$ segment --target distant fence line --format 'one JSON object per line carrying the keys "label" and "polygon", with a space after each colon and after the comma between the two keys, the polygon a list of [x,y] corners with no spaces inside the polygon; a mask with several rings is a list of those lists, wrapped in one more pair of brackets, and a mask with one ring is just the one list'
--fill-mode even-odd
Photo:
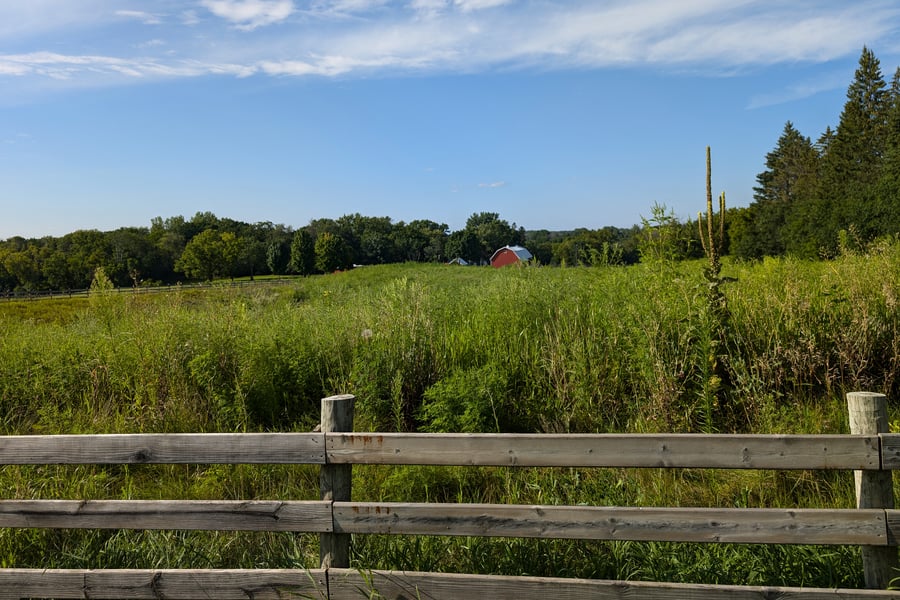
{"label": "distant fence line", "polygon": [[[276,279],[264,279],[191,283],[180,283],[158,286],[113,287],[109,292],[123,294],[137,294],[160,293],[182,290],[201,289],[236,288],[267,285],[282,285],[296,282],[297,278],[280,278]],[[90,293],[91,289],[74,289],[68,290],[0,291],[0,299],[8,301],[21,301],[60,298],[66,298],[87,297]]]}
{"label": "distant fence line", "polygon": [[[573,600],[577,598],[707,599],[718,598],[897,598],[899,593],[884,590],[896,572],[900,511],[893,509],[892,469],[900,468],[900,435],[887,433],[886,399],[882,394],[848,393],[852,435],[603,434],[572,435],[352,433],[354,396],[344,395],[323,399],[320,431],[307,433],[0,436],[0,464],[315,464],[320,466],[320,501],[240,500],[236,501],[106,500],[0,500],[0,527],[225,530],[308,532],[320,534],[320,569],[160,570],[0,569],[0,599],[49,597],[60,598],[314,598],[344,600],[352,598],[439,599],[482,597],[515,600]],[[861,545],[867,590],[738,586],[385,571],[367,565],[349,569],[351,535],[367,534],[511,537],[723,543]],[[859,507],[850,509],[633,507],[381,502],[354,502],[350,496],[352,465],[689,468],[807,470],[855,470]]]}

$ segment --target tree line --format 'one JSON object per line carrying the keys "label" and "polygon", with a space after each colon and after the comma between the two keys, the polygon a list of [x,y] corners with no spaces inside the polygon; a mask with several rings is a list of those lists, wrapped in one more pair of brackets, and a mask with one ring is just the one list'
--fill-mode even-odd
{"label": "tree line", "polygon": [[209,212],[200,212],[190,219],[181,216],[152,219],[150,227],[126,227],[114,231],[80,230],[63,236],[29,239],[14,237],[0,242],[0,292],[83,289],[90,285],[96,269],[100,266],[116,287],[165,284],[182,281],[292,274],[306,275],[345,269],[360,265],[413,261],[424,262],[445,261],[458,256],[475,263],[484,263],[495,249],[504,245],[525,243],[525,232],[493,213],[479,213],[471,215],[464,229],[450,233],[447,225],[428,220],[395,223],[388,217],[370,217],[354,214],[334,219],[316,219],[296,231],[287,225],[264,222],[251,224],[217,216]]}

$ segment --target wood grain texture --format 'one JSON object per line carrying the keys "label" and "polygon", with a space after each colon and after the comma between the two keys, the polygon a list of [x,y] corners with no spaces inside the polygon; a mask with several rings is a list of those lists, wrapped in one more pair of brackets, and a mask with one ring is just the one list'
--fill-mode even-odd
{"label": "wood grain texture", "polygon": [[886,470],[895,470],[900,469],[900,434],[886,434],[880,434],[882,450],[882,468]]}
{"label": "wood grain texture", "polygon": [[[872,600],[879,598],[898,598],[898,592],[844,589],[792,588],[752,586],[728,586],[550,578],[401,572],[391,571],[361,571],[342,569],[330,569],[328,575],[331,600],[359,600],[372,597],[388,600],[457,600],[465,598],[482,598],[495,600],[581,600],[588,598],[599,600],[807,600],[817,599]],[[368,595],[369,591],[377,591],[378,596]]]}
{"label": "wood grain texture", "polygon": [[[323,433],[338,432],[349,432],[353,430],[355,399],[354,395],[337,395],[322,399],[320,428]],[[320,468],[320,499],[331,501],[351,501],[352,485],[352,465],[344,464],[328,464],[326,454],[326,464]],[[322,568],[333,567],[350,567],[350,535],[341,533],[325,533],[320,535],[320,564]]]}
{"label": "wood grain texture", "polygon": [[172,599],[214,598],[218,600],[244,600],[327,599],[326,573],[321,570],[75,570],[0,569],[0,599],[49,597],[65,599],[145,599],[149,600]]}
{"label": "wood grain texture", "polygon": [[326,437],[328,463],[375,464],[459,465],[597,467],[665,467],[751,469],[878,469],[880,465],[879,436],[810,435],[604,434],[559,435],[555,434],[488,434],[328,433]]}
{"label": "wood grain texture", "polygon": [[383,534],[558,538],[577,539],[745,543],[888,545],[886,518],[883,510],[650,508],[624,507],[539,506],[482,504],[346,503],[334,503],[335,530],[353,534],[375,533]]}
{"label": "wood grain texture", "polygon": [[331,503],[318,501],[294,502],[270,501],[171,501],[103,500],[80,501],[62,500],[2,500],[0,504],[0,527],[25,528],[167,529],[235,531],[265,531],[328,532],[332,530]]}
{"label": "wood grain texture", "polygon": [[[884,394],[868,392],[849,392],[847,396],[850,429],[852,434],[860,435],[884,434],[889,432],[889,420],[887,406],[887,399]],[[858,470],[854,472],[857,507],[861,509],[879,508],[894,509],[893,470],[875,471],[866,471]],[[895,577],[898,563],[897,548],[873,546],[862,546],[861,553],[866,587],[872,589],[885,589]]]}
{"label": "wood grain texture", "polygon": [[53,597],[62,599],[141,600],[212,598],[220,600],[297,600],[301,599],[364,600],[375,597],[387,600],[454,600],[477,597],[501,600],[580,600],[587,598],[602,600],[806,600],[814,599],[870,600],[899,597],[897,592],[868,590],[707,585],[574,579],[378,571],[360,571],[353,569],[308,570],[57,570],[11,569],[0,571],[0,599]]}
{"label": "wood grain texture", "polygon": [[284,464],[325,464],[324,439],[322,433],[264,433],[214,434],[117,434],[95,435],[9,436],[0,436],[0,464]]}

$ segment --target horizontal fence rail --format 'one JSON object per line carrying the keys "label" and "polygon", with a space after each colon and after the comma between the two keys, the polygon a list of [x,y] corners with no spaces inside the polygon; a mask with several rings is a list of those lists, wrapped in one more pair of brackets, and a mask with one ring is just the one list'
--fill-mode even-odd
{"label": "horizontal fence rail", "polygon": [[326,436],[328,462],[338,464],[441,465],[445,466],[596,467],[756,469],[803,470],[846,469],[876,470],[881,468],[881,442],[879,436],[818,435],[600,434],[563,435],[555,434],[420,434],[398,433],[370,434],[356,433],[332,434]]}
{"label": "horizontal fence rail", "polygon": [[359,464],[460,466],[660,468],[767,469],[782,470],[876,470],[900,467],[900,435],[851,436],[847,435],[600,434],[565,435],[495,434],[325,433],[285,433],[211,434],[112,434],[90,435],[0,436],[0,465],[74,464]]}
{"label": "horizontal fence rail", "polygon": [[[353,598],[434,599],[479,596],[520,600],[583,598],[849,598],[900,597],[883,589],[893,577],[900,529],[900,510],[894,510],[892,501],[861,497],[856,509],[578,506],[380,502],[352,502],[350,485],[352,465],[484,466],[518,468],[560,467],[815,470],[854,470],[861,479],[861,491],[873,486],[864,479],[872,476],[889,489],[891,469],[900,468],[900,436],[874,427],[856,435],[783,435],[599,434],[581,435],[352,433],[352,396],[324,398],[321,431],[302,433],[212,434],[149,434],[0,436],[0,465],[162,464],[304,464],[320,466],[321,500],[92,500],[0,499],[0,527],[13,528],[253,531],[318,533],[323,568],[276,570],[76,570],[0,569],[0,600],[11,598]],[[878,566],[865,572],[869,591],[650,583],[348,569],[350,536],[372,534],[709,543],[855,545],[863,547],[863,557],[880,556]]]}
{"label": "horizontal fence rail", "polygon": [[273,501],[41,500],[0,500],[0,527],[15,528],[134,529],[158,530],[265,531],[328,533],[549,538],[596,540],[666,541],[723,543],[897,545],[900,511],[841,509],[746,509],[623,507],[482,504],[368,503],[312,501]]}
{"label": "horizontal fence rail", "polygon": [[214,598],[220,600],[365,600],[371,598],[391,598],[399,600],[456,600],[478,596],[495,600],[582,600],[589,598],[608,600],[771,600],[814,599],[867,600],[889,597],[882,591],[846,589],[810,589],[791,587],[727,586],[598,580],[407,572],[331,568],[307,570],[87,570],[0,569],[0,600],[50,594],[59,599],[133,600]]}
{"label": "horizontal fence rail", "polygon": [[144,500],[2,500],[0,504],[0,527],[22,528],[135,529],[158,530],[162,529],[181,530],[236,531],[332,532],[332,503],[321,501],[217,501],[195,500],[174,501]]}
{"label": "horizontal fence rail", "polygon": [[61,464],[326,464],[323,434],[311,433],[272,433],[228,434],[210,433],[206,434],[135,434],[0,436],[0,464],[17,465]]}

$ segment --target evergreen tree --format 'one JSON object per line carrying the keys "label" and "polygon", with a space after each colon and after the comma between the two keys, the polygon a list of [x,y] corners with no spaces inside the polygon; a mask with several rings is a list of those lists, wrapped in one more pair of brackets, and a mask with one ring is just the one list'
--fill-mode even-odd
{"label": "evergreen tree", "polygon": [[889,92],[881,72],[880,63],[872,51],[864,47],[854,79],[848,88],[847,97],[834,138],[828,145],[823,159],[821,200],[816,208],[817,223],[812,233],[817,234],[817,242],[824,247],[835,247],[838,232],[853,225],[858,227],[865,225],[870,216],[870,207],[865,203],[878,179],[887,145]]}
{"label": "evergreen tree", "polygon": [[815,197],[818,165],[818,154],[810,139],[804,136],[788,120],[774,149],[766,155],[766,170],[757,175],[757,185],[754,189],[754,200],[749,216],[753,217],[748,227],[743,228],[741,237],[735,240],[735,253],[746,258],[780,255],[786,251],[784,226],[789,215],[800,203],[807,202]]}
{"label": "evergreen tree", "polygon": [[868,48],[864,48],[853,81],[847,90],[847,101],[844,106],[833,142],[829,146],[824,173],[826,184],[834,185],[834,192],[843,191],[845,186],[871,184],[875,181],[883,154],[886,148],[888,91],[880,69],[880,62]]}
{"label": "evergreen tree", "polygon": [[834,254],[840,231],[852,228],[868,236],[872,218],[877,209],[873,194],[878,183],[888,142],[889,93],[881,73],[880,64],[872,51],[864,46],[853,81],[847,89],[847,98],[836,130],[827,129],[814,146],[819,155],[818,186],[811,195],[798,198],[787,213],[783,237],[785,251],[811,257]]}
{"label": "evergreen tree", "polygon": [[881,172],[882,178],[886,175],[894,179],[900,179],[900,67],[898,67],[894,75],[888,95],[887,106],[887,129],[885,137],[885,154]]}
{"label": "evergreen tree", "polygon": [[867,223],[869,227],[864,232],[869,238],[887,234],[894,234],[900,232],[900,67],[895,72],[888,95],[887,106],[887,126],[885,154],[881,166],[879,180],[869,200],[871,205],[867,215]]}

